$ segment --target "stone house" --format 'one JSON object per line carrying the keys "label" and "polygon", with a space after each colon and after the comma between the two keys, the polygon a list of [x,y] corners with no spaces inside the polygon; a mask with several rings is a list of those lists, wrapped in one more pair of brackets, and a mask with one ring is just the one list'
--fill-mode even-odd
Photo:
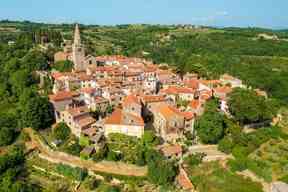
{"label": "stone house", "polygon": [[121,109],[115,109],[113,113],[109,117],[105,119],[104,128],[104,132],[105,136],[107,136],[111,133],[119,133],[124,134],[130,136],[134,136],[140,138],[144,133],[144,122],[141,116],[135,115],[135,113],[128,113]]}
{"label": "stone house", "polygon": [[67,107],[67,109],[61,112],[60,115],[60,121],[62,121],[64,122],[70,127],[71,131],[75,136],[80,137],[82,130],[90,128],[92,125],[93,124],[96,122],[94,118],[90,115],[89,110],[87,107]]}
{"label": "stone house", "polygon": [[221,84],[225,85],[229,84],[232,88],[234,88],[238,87],[243,88],[245,87],[242,82],[243,81],[239,79],[227,74],[223,74],[220,78]]}
{"label": "stone house", "polygon": [[67,106],[68,106],[72,105],[73,101],[73,98],[76,94],[72,92],[68,91],[61,91],[57,93],[52,95],[49,95],[49,99],[50,103],[52,103],[54,110],[55,118],[57,122],[60,120],[60,112],[65,110]]}
{"label": "stone house", "polygon": [[204,103],[202,102],[198,99],[195,99],[191,101],[188,105],[188,110],[190,111],[194,114],[198,116],[202,115],[204,111]]}
{"label": "stone house", "polygon": [[169,98],[175,102],[179,99],[184,100],[190,101],[194,99],[196,91],[197,90],[191,89],[193,88],[181,87],[171,86],[166,89],[161,90],[160,93],[164,94]]}
{"label": "stone house", "polygon": [[179,138],[181,138],[184,132],[188,131],[192,133],[194,132],[194,120],[195,122],[194,116],[192,112],[182,112],[176,108],[168,105],[167,104],[163,104],[156,107],[152,109],[153,116],[154,120],[153,121],[153,125],[157,134],[158,135],[168,142],[174,142]]}
{"label": "stone house", "polygon": [[135,96],[133,95],[129,95],[125,97],[122,104],[123,108],[123,111],[126,113],[130,113],[134,115],[142,117],[141,116],[142,110],[142,106],[139,99]]}
{"label": "stone house", "polygon": [[166,99],[163,95],[144,95],[140,97],[141,102],[142,106],[143,116],[146,117],[152,115],[152,108],[156,108],[158,106],[163,104],[168,103],[167,97]]}
{"label": "stone house", "polygon": [[213,93],[215,97],[222,99],[225,99],[228,95],[228,94],[232,92],[232,88],[228,86],[224,86],[220,87],[217,87],[213,89]]}
{"label": "stone house", "polygon": [[163,145],[159,147],[160,152],[167,158],[180,158],[182,155],[182,147],[180,145],[176,144],[174,145]]}

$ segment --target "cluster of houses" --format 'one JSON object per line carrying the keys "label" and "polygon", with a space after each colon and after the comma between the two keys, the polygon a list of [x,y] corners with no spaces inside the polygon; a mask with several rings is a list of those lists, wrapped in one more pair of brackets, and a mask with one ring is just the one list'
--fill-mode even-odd
{"label": "cluster of houses", "polygon": [[[152,62],[139,58],[130,58],[118,55],[110,56],[88,57],[94,62],[87,62],[83,46],[81,42],[79,29],[77,25],[76,26],[73,45],[70,53],[65,48],[65,52],[72,57],[58,58],[64,52],[59,52],[55,54],[55,59],[71,59],[74,64],[74,68],[72,72],[61,72],[55,71],[50,74],[53,81],[53,94],[49,96],[50,101],[54,107],[56,121],[60,122],[64,121],[71,129],[73,134],[79,137],[83,134],[95,136],[94,132],[101,133],[106,136],[110,133],[120,133],[132,136],[141,137],[144,133],[145,125],[153,126],[155,131],[164,141],[173,143],[178,139],[186,132],[194,133],[194,122],[196,117],[202,115],[205,102],[213,96],[220,98],[221,102],[221,108],[223,111],[227,110],[226,101],[227,95],[236,87],[243,87],[242,81],[227,74],[222,75],[219,80],[209,80],[201,79],[195,74],[187,74],[181,77],[168,68],[153,64]],[[113,113],[97,120],[92,117],[90,111],[96,111],[104,114],[109,107],[114,109]],[[187,103],[183,106],[181,103]]]}
{"label": "cluster of houses", "polygon": [[[220,79],[214,80],[208,80],[199,78],[197,74],[187,74],[181,77],[165,66],[156,65],[151,62],[144,59],[136,58],[130,58],[118,55],[93,57],[94,56],[85,56],[84,47],[81,43],[80,34],[78,26],[76,25],[73,46],[65,45],[64,51],[55,53],[55,61],[64,60],[71,60],[74,64],[73,72],[62,72],[54,71],[49,75],[53,81],[53,94],[49,95],[50,102],[53,104],[55,116],[57,122],[65,122],[70,128],[73,134],[78,137],[83,136],[87,136],[92,143],[97,144],[101,137],[107,136],[111,133],[119,133],[140,138],[144,135],[144,130],[153,128],[158,136],[162,138],[165,144],[159,148],[165,156],[169,157],[173,155],[181,155],[182,150],[177,143],[178,139],[181,139],[185,133],[189,132],[195,134],[194,126],[195,118],[203,114],[205,102],[214,97],[220,98],[221,104],[221,110],[228,113],[227,100],[227,95],[236,87],[245,87],[241,80],[226,74],[222,75]],[[102,118],[94,119],[90,113],[95,111],[104,114]],[[182,169],[180,178],[187,178]],[[107,113],[108,108],[113,109],[113,113]],[[88,148],[84,150],[92,151]]]}

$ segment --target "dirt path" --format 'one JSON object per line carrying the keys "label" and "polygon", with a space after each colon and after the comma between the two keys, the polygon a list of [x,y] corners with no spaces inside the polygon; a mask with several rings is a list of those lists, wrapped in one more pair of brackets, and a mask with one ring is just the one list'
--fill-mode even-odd
{"label": "dirt path", "polygon": [[134,165],[122,163],[123,162],[112,162],[104,161],[97,163],[94,162],[90,160],[83,160],[78,157],[70,155],[65,153],[52,150],[45,142],[35,131],[30,128],[26,128],[22,131],[25,131],[30,136],[31,140],[28,145],[31,145],[37,148],[40,152],[39,157],[49,161],[53,163],[61,163],[69,165],[75,167],[79,167],[88,169],[90,171],[102,172],[107,173],[120,175],[131,176],[146,176],[147,172],[147,167],[139,167]]}
{"label": "dirt path", "polygon": [[217,145],[194,145],[188,148],[188,153],[184,155],[188,155],[194,153],[205,153],[206,155],[203,160],[206,161],[227,160],[226,159],[230,158],[232,157],[222,152],[217,149]]}

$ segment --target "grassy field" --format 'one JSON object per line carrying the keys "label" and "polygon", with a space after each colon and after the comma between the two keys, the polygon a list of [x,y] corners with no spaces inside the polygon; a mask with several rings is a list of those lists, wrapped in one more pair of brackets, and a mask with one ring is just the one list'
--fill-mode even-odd
{"label": "grassy field", "polygon": [[262,171],[264,171],[264,175],[268,174],[271,175],[272,182],[273,181],[277,180],[283,177],[287,174],[288,166],[288,141],[283,139],[277,140],[273,140],[273,139],[264,144],[258,149],[256,151],[249,155],[249,158],[255,160],[259,162],[263,165]]}
{"label": "grassy field", "polygon": [[262,192],[262,187],[260,183],[253,182],[249,179],[244,178],[220,167],[218,162],[212,162],[208,163],[204,163],[197,167],[192,168],[188,171],[190,178],[198,191],[201,192]]}

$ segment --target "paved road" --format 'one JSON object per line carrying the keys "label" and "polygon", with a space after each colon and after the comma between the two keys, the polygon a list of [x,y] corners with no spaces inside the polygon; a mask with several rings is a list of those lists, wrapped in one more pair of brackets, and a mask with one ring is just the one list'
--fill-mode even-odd
{"label": "paved road", "polygon": [[22,131],[25,131],[30,136],[31,140],[29,143],[30,146],[32,146],[40,151],[39,157],[47,160],[53,163],[61,163],[69,165],[75,167],[79,167],[88,169],[90,171],[102,172],[107,173],[120,175],[131,176],[146,176],[147,174],[147,167],[141,167],[130,164],[126,164],[121,162],[116,162],[104,161],[96,163],[90,160],[83,160],[78,157],[74,156],[61,152],[52,150],[38,134],[33,129],[29,128],[26,128]]}

